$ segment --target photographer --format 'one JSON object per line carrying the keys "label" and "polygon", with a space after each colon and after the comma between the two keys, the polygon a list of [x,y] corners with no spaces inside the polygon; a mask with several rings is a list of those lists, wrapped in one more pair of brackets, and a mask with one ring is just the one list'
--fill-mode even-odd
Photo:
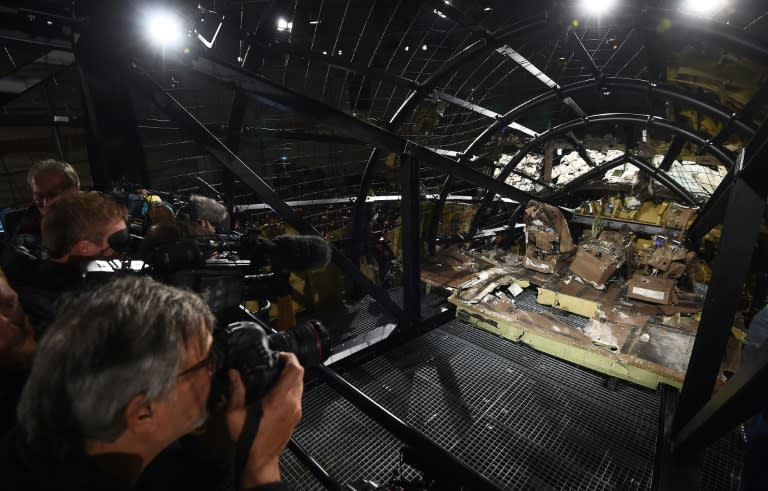
{"label": "photographer", "polygon": [[229,215],[225,206],[213,199],[198,195],[190,195],[189,204],[180,210],[178,218],[188,222],[199,228],[202,234],[209,234],[226,232],[228,228],[228,223]]}
{"label": "photographer", "polygon": [[110,199],[96,193],[75,193],[63,197],[47,209],[42,225],[42,241],[48,252],[49,258],[31,265],[22,277],[18,278],[13,285],[17,290],[23,306],[39,335],[53,319],[56,302],[62,293],[76,290],[84,286],[82,266],[91,260],[115,258],[119,251],[127,246],[129,237],[125,221],[127,214],[126,210]]}
{"label": "photographer", "polygon": [[80,185],[79,176],[71,165],[65,162],[51,159],[36,162],[28,171],[27,180],[32,192],[33,202],[26,208],[8,213],[4,218],[4,226],[8,238],[2,254],[2,266],[7,276],[12,280],[18,276],[24,274],[25,265],[34,259],[45,259],[45,251],[41,244],[41,222],[50,206],[63,196],[79,192]]}
{"label": "photographer", "polygon": [[[213,317],[205,303],[195,294],[142,277],[123,277],[67,301],[39,346],[33,368],[18,408],[19,425],[11,432],[3,448],[1,469],[4,488],[17,490],[78,489],[135,489],[143,470],[171,443],[200,427],[206,420],[211,378],[217,364],[211,349]],[[285,489],[280,481],[279,458],[300,418],[303,387],[303,369],[292,354],[280,354],[285,364],[277,382],[260,401],[262,414],[252,446],[247,451],[238,486],[244,489]],[[237,371],[229,370],[229,400],[211,416],[222,424],[225,440],[233,447],[244,427],[249,408],[245,406],[245,389]]]}

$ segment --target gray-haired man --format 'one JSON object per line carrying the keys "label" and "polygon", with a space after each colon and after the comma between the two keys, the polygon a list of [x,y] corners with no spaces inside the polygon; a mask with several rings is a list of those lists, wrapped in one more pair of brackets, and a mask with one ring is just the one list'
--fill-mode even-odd
{"label": "gray-haired man", "polygon": [[[116,279],[98,290],[84,292],[63,305],[53,325],[40,342],[34,365],[18,408],[19,426],[11,432],[3,451],[0,474],[7,489],[133,489],[145,468],[167,447],[206,422],[207,404],[215,362],[211,351],[213,319],[209,309],[197,295],[141,276]],[[263,414],[239,484],[243,489],[285,489],[280,481],[279,458],[301,416],[301,398],[303,390],[303,370],[294,355],[283,354],[285,367],[278,382],[261,401]],[[236,442],[246,420],[245,390],[237,372],[230,371],[230,398],[218,417],[228,442]]]}

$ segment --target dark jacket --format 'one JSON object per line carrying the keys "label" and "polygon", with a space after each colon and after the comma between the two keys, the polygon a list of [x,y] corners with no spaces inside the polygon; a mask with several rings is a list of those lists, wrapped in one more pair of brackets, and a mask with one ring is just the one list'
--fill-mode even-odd
{"label": "dark jacket", "polygon": [[25,277],[20,279],[13,285],[17,292],[23,308],[35,329],[35,334],[38,339],[54,319],[59,300],[64,293],[75,291],[85,286],[85,280],[80,264],[74,263],[60,263],[47,260],[38,263]]}
{"label": "dark jacket", "polygon": [[[118,491],[132,489],[140,491],[160,489],[158,481],[141,478],[135,488],[129,488],[108,476],[92,463],[83,452],[70,452],[63,458],[48,445],[34,446],[27,442],[22,430],[17,426],[7,434],[0,447],[0,484],[3,490],[12,491],[32,491],[65,490],[92,491],[101,490]],[[164,481],[169,484],[164,489],[204,490],[223,489],[206,479],[195,481],[187,474],[197,474],[199,470],[192,466],[181,467],[175,466],[166,469]],[[247,491],[289,491],[293,488],[284,483],[279,482],[252,488]]]}
{"label": "dark jacket", "polygon": [[8,213],[4,216],[5,228],[4,241],[0,255],[0,264],[11,285],[15,287],[17,281],[26,277],[41,260],[47,259],[47,252],[42,245],[40,226],[42,217],[34,203],[29,208]]}
{"label": "dark jacket", "polygon": [[38,448],[28,445],[18,425],[7,434],[0,449],[0,477],[3,489],[17,491],[75,490],[122,490],[127,488],[112,480],[87,460],[84,454],[72,455],[66,460],[54,458],[51,449],[45,445]]}

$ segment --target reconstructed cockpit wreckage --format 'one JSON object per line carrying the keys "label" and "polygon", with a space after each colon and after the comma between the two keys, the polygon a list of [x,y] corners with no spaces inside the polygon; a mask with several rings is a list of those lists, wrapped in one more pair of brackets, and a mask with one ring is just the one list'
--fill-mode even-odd
{"label": "reconstructed cockpit wreckage", "polygon": [[[478,327],[586,367],[651,388],[662,382],[680,388],[684,379],[711,273],[709,253],[719,232],[717,228],[701,242],[705,258],[687,247],[686,232],[697,215],[697,208],[659,195],[648,197],[649,180],[644,181],[637,168],[628,164],[604,172],[602,197],[582,201],[574,208],[561,207],[532,199],[520,207],[516,225],[494,237],[492,247],[461,248],[454,245],[437,252],[423,267],[422,277],[429,285],[452,289],[451,302],[457,306],[458,317]],[[698,172],[688,178],[692,187],[719,181],[723,176],[721,169],[693,164]],[[738,343],[732,340],[720,372],[735,371]],[[610,191],[612,184],[629,184],[620,191]]]}

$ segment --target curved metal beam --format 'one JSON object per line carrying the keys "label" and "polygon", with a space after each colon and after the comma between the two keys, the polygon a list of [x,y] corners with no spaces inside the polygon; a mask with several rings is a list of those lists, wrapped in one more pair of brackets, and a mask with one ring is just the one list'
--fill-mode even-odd
{"label": "curved metal beam", "polygon": [[584,128],[598,124],[607,123],[620,123],[632,126],[650,126],[662,128],[678,136],[692,141],[702,146],[702,149],[713,155],[727,167],[733,167],[734,161],[730,152],[689,130],[679,127],[675,122],[654,116],[628,113],[607,113],[587,116],[583,118],[570,121],[557,126],[526,143],[514,156],[497,177],[501,181],[505,180],[519,163],[532,149],[546,141],[577,128]]}
{"label": "curved metal beam", "polygon": [[[495,49],[488,42],[485,37],[468,46],[444,63],[412,92],[408,96],[392,117],[385,128],[390,131],[395,131],[416,106],[422,102],[442,80],[464,64],[475,59],[476,55],[486,50]],[[355,205],[352,212],[353,242],[360,244],[364,238],[360,235],[365,229],[360,222],[363,216],[365,199],[368,195],[380,152],[379,148],[373,148],[363,171]],[[507,41],[534,30],[540,29],[549,25],[549,18],[545,15],[534,18],[525,24],[498,37],[499,41]],[[359,256],[352,259],[357,260]]]}
{"label": "curved metal beam", "polygon": [[631,20],[641,20],[646,25],[638,27],[656,28],[660,21],[674,18],[673,27],[682,26],[686,29],[703,33],[710,35],[726,43],[738,46],[754,54],[768,58],[768,47],[757,38],[740,28],[726,24],[707,21],[697,16],[656,8],[649,8],[645,14],[640,16],[632,16]]}
{"label": "curved metal beam", "polygon": [[[542,134],[522,147],[496,178],[504,181],[511,174],[514,168],[535,146],[578,127],[583,127],[606,122],[620,122],[631,126],[644,125],[654,125],[667,129],[679,137],[691,140],[699,144],[729,167],[733,167],[734,163],[725,150],[694,133],[675,126],[673,122],[648,115],[626,114],[619,113],[594,115],[564,123]],[[649,166],[651,174],[687,201],[690,195],[684,190],[666,173]],[[592,169],[584,175],[579,177],[577,183],[580,184],[597,175],[601,169],[607,169],[606,164]],[[487,192],[484,200],[479,204],[478,215],[491,199],[494,194]],[[549,200],[565,194],[564,188],[550,195],[542,196],[542,200]],[[609,165],[616,166],[628,158],[627,153],[621,157],[608,162]],[[567,185],[569,192],[575,185],[571,186]],[[693,203],[698,205],[694,198]]]}
{"label": "curved metal beam", "polygon": [[599,165],[578,176],[553,193],[544,197],[545,200],[550,200],[567,195],[577,188],[581,185],[605,173],[607,171],[625,163],[627,159],[626,153],[622,155]]}
{"label": "curved metal beam", "polygon": [[560,88],[559,92],[547,91],[524,102],[506,113],[490,125],[467,147],[464,153],[468,155],[476,154],[479,147],[485,143],[495,134],[526,112],[537,106],[548,103],[563,97],[601,87],[612,89],[619,89],[643,93],[649,96],[662,96],[677,102],[686,102],[697,109],[715,116],[725,121],[732,121],[732,125],[747,135],[752,136],[757,131],[754,124],[735,119],[733,111],[722,105],[697,99],[685,91],[668,84],[645,80],[616,77],[606,77],[602,79],[595,78],[574,83]]}
{"label": "curved metal beam", "polygon": [[626,155],[628,161],[642,170],[643,170],[651,177],[657,180],[681,198],[690,205],[697,206],[699,205],[694,196],[662,170],[655,167],[644,159],[636,155],[630,154]]}
{"label": "curved metal beam", "polygon": [[429,255],[434,255],[436,248],[436,240],[438,233],[439,225],[443,212],[445,203],[451,187],[453,186],[454,179],[452,175],[448,175],[444,181],[440,189],[440,193],[438,199],[433,206],[430,227],[426,238]]}
{"label": "curved metal beam", "polygon": [[[728,44],[734,44],[748,51],[763,57],[768,57],[768,47],[762,43],[756,38],[741,30],[729,25],[703,22],[700,18],[677,13],[660,9],[652,8],[638,16],[634,16],[629,19],[637,22],[635,27],[648,28],[657,26],[659,21],[672,17],[676,19],[675,26],[683,25],[687,29],[711,35]],[[477,148],[488,140],[490,136],[521,114],[515,111],[537,98],[535,98],[512,110],[484,131],[464,152],[469,155],[476,153]],[[549,93],[546,100],[556,97],[563,99],[569,87],[573,87],[584,82],[579,82],[570,86],[557,89],[555,94]],[[727,110],[714,112],[723,119],[730,122],[734,117],[733,111]],[[713,106],[685,94],[682,98],[693,105]],[[649,97],[656,86],[653,82],[643,81],[649,85]],[[663,89],[656,92],[671,96],[669,89]],[[745,129],[746,124],[739,122],[733,122],[741,129]],[[600,82],[599,78],[591,80],[592,84]],[[749,134],[754,134],[755,130],[753,125]]]}

